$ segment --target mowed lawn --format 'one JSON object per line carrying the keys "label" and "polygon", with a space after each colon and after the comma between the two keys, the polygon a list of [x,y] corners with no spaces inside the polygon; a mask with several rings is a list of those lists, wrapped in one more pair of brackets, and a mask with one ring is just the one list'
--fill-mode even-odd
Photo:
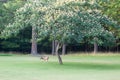
{"label": "mowed lawn", "polygon": [[82,55],[72,55],[62,56],[64,64],[59,66],[58,61],[56,56],[49,56],[50,58],[48,62],[41,61],[39,57],[33,57],[29,55],[1,55],[0,58],[0,80],[120,80],[120,54],[105,54],[91,55],[85,54],[87,55],[80,54]]}

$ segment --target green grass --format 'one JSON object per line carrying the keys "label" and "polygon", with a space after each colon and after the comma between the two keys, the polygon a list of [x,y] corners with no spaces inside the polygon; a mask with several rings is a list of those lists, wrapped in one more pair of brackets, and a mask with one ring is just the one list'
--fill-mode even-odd
{"label": "green grass", "polygon": [[87,55],[82,54],[80,55],[72,55],[62,56],[64,64],[63,65],[59,65],[55,56],[50,56],[50,60],[47,62],[41,61],[39,57],[34,57],[27,55],[15,55],[9,54],[8,56],[0,55],[0,80],[120,80],[120,54],[111,54],[103,55],[105,54],[91,55],[87,54]]}

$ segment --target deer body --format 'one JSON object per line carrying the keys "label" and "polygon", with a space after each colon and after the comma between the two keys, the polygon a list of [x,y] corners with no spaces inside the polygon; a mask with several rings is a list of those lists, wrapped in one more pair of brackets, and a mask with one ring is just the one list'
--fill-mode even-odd
{"label": "deer body", "polygon": [[41,56],[40,59],[46,61],[48,61],[49,57],[47,56]]}

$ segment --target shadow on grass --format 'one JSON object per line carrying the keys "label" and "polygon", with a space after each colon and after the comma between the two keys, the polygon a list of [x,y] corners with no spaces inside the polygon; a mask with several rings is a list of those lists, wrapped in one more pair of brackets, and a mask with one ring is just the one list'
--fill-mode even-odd
{"label": "shadow on grass", "polygon": [[120,70],[120,64],[108,64],[94,63],[72,63],[68,62],[70,63],[64,63],[63,67],[65,68],[69,68],[67,67],[74,69],[95,69],[108,70]]}
{"label": "shadow on grass", "polygon": [[[46,63],[34,63],[30,64],[32,63],[28,64],[24,64],[27,66],[33,68],[34,67],[35,68],[39,68],[40,70],[40,68],[44,69],[42,68],[47,69],[54,69],[67,70],[71,69],[76,70],[85,70],[83,69],[87,70],[85,69],[99,70],[120,70],[120,64],[110,64],[96,63],[89,63],[85,62],[87,63],[75,62],[65,62],[63,63],[65,64],[61,65],[56,62],[50,62]],[[31,65],[33,66],[28,66]]]}

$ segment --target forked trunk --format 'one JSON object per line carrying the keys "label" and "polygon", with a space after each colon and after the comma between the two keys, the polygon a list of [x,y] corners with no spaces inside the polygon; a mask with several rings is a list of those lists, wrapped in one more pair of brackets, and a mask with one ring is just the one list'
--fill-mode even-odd
{"label": "forked trunk", "polygon": [[60,45],[58,41],[55,41],[56,45],[56,49],[55,52],[58,58],[59,64],[63,64],[62,59],[58,51],[59,49],[59,47]]}
{"label": "forked trunk", "polygon": [[36,36],[37,36],[36,32],[35,27],[32,27],[32,40],[31,53],[33,55],[37,55],[37,45]]}

